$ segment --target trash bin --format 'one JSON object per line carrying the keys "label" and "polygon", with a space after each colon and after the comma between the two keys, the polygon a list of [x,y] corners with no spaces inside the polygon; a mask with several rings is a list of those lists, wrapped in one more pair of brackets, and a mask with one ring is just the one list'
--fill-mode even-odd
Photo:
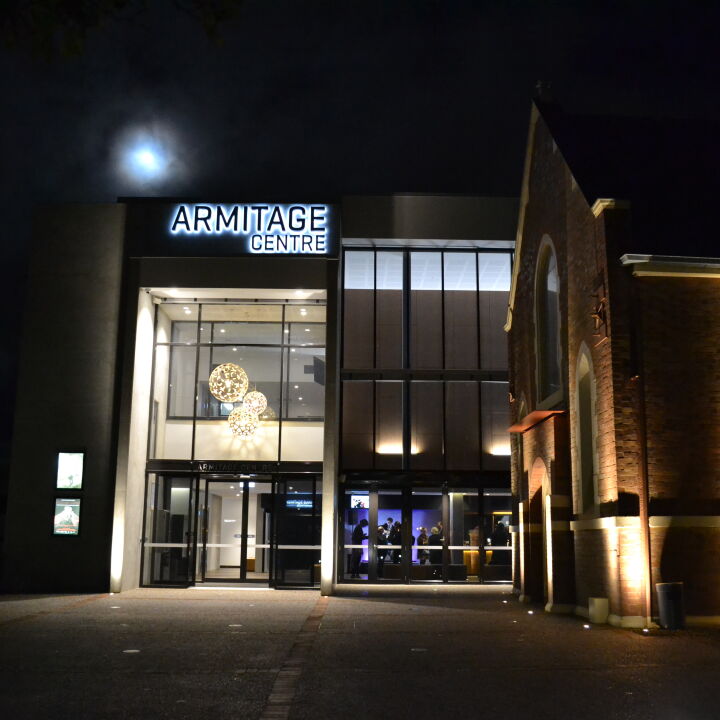
{"label": "trash bin", "polygon": [[683,582],[669,582],[667,583],[656,583],[656,587],[658,599],[659,617],[660,624],[664,629],[674,630],[683,629],[685,626],[685,616],[683,592]]}

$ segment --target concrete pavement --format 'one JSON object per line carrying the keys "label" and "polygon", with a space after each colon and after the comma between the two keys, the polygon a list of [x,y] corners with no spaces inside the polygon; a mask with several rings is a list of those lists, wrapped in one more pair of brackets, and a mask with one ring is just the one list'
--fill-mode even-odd
{"label": "concrete pavement", "polygon": [[720,631],[713,629],[643,633],[597,625],[585,630],[582,619],[550,615],[518,603],[504,586],[416,593],[400,588],[360,596],[323,599],[314,591],[191,589],[185,590],[141,589],[117,595],[25,597],[0,596],[0,718],[294,718],[427,718],[431,720],[470,717],[689,719],[717,718],[720,681]]}

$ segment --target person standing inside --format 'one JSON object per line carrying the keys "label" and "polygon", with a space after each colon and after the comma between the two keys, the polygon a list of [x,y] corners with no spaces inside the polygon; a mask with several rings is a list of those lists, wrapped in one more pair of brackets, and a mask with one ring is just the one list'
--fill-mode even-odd
{"label": "person standing inside", "polygon": [[379,525],[377,533],[377,577],[382,578],[384,574],[384,565],[386,557],[388,551],[381,547],[388,544],[388,539],[384,525]]}
{"label": "person standing inside", "polygon": [[[430,563],[435,566],[442,566],[442,547],[443,541],[438,527],[435,526],[431,528],[431,533],[427,544],[433,548],[429,551],[430,559]],[[433,576],[437,577],[441,575],[441,569],[437,567],[433,569]]]}
{"label": "person standing inside", "polygon": [[[392,527],[388,539],[389,545],[402,546],[402,527],[400,522],[396,521]],[[394,563],[400,563],[401,550],[398,547],[391,551],[392,561]]]}
{"label": "person standing inside", "polygon": [[363,541],[369,537],[364,531],[369,524],[367,519],[362,519],[353,530],[351,538],[351,546],[352,544],[350,563],[351,578],[360,578],[360,567],[363,549],[355,546],[362,546]]}
{"label": "person standing inside", "polygon": [[418,546],[423,546],[423,548],[419,548],[417,553],[418,563],[422,565],[427,563],[429,558],[429,552],[424,546],[428,546],[428,539],[427,530],[423,525],[417,529],[419,533],[417,540]]}

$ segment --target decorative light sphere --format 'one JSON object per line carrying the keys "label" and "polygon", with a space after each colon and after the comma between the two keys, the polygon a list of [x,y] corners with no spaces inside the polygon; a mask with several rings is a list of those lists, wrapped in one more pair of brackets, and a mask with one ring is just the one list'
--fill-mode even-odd
{"label": "decorative light sphere", "polygon": [[243,406],[259,415],[261,413],[267,408],[267,400],[264,394],[256,390],[249,392],[244,396]]}
{"label": "decorative light sphere", "polygon": [[231,431],[236,435],[242,437],[248,437],[252,436],[258,427],[259,423],[259,419],[257,413],[241,406],[234,409],[228,417],[228,421]]}
{"label": "decorative light sphere", "polygon": [[259,416],[260,420],[265,421],[272,421],[277,420],[277,415],[272,407],[268,406]]}
{"label": "decorative light sphere", "polygon": [[248,377],[245,371],[239,366],[233,363],[224,363],[215,368],[212,372],[209,378],[209,391],[215,398],[222,402],[236,402],[242,400],[248,388]]}

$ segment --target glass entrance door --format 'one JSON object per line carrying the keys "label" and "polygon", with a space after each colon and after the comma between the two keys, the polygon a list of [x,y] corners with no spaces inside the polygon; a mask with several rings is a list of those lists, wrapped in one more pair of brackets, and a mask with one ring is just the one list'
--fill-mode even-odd
{"label": "glass entrance door", "polygon": [[143,542],[142,577],[143,585],[172,585],[187,586],[193,581],[195,542],[195,479],[191,477],[175,477],[163,474],[148,474],[146,490],[145,531]]}
{"label": "glass entrance door", "polygon": [[272,528],[273,487],[271,482],[264,482],[257,480],[209,480],[204,480],[200,495],[204,502],[200,509],[198,523],[201,528],[201,541],[198,548],[200,557],[198,579],[203,582],[267,582],[270,577],[270,539]]}
{"label": "glass entrance door", "polygon": [[274,499],[274,518],[272,538],[272,584],[276,587],[313,587],[320,584],[321,526],[322,482],[311,475],[311,479],[284,478],[276,483]]}

